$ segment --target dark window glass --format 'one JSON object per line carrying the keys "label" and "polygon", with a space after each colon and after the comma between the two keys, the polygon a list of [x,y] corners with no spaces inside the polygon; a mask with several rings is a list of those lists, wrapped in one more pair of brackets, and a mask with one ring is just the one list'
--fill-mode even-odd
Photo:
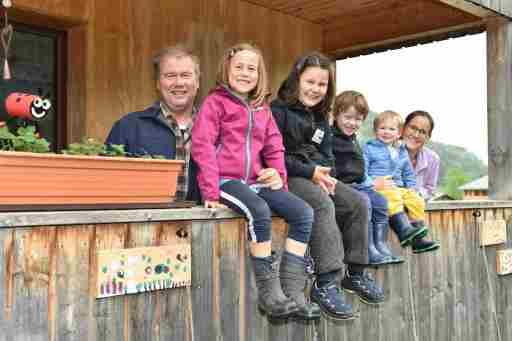
{"label": "dark window glass", "polygon": [[[51,148],[55,151],[59,145],[58,136],[58,106],[59,102],[57,96],[57,56],[58,33],[49,31],[30,28],[21,25],[13,24],[14,30],[9,53],[9,62],[12,78],[8,80],[0,79],[0,121],[8,121],[8,117],[5,106],[5,101],[9,94],[16,92],[22,92],[41,96],[50,100],[52,104],[50,111],[43,120],[28,123],[35,124],[40,135],[48,140],[51,144]],[[2,50],[2,62],[0,70],[3,70],[4,53]],[[12,124],[22,124],[22,122],[15,122],[11,119]]]}

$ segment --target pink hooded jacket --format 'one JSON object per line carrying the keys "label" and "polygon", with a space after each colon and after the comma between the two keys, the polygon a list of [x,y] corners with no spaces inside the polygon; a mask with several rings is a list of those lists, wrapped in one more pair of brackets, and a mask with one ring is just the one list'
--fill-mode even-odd
{"label": "pink hooded jacket", "polygon": [[244,181],[249,185],[256,183],[257,175],[262,168],[273,168],[277,170],[282,178],[285,190],[287,187],[287,180],[284,159],[284,148],[280,132],[274,120],[268,105],[255,108],[249,106],[223,86],[218,86],[207,97],[203,103],[195,119],[192,131],[192,156],[199,168],[197,180],[203,200],[218,201],[220,197],[220,179],[235,179]]}

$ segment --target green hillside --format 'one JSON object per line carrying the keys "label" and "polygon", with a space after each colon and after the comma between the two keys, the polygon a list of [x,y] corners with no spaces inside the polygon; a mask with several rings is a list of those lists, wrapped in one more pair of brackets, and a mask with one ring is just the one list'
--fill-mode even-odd
{"label": "green hillside", "polygon": [[[487,174],[488,170],[487,166],[473,153],[468,151],[462,147],[432,141],[427,145],[439,154],[441,161],[440,175],[438,191],[450,194],[452,196],[459,198],[461,197],[461,193],[457,191],[458,187],[463,184],[476,179]],[[365,143],[370,138],[374,138],[373,129],[373,120],[376,114],[374,112],[370,112],[367,119],[361,128],[359,138],[361,145]]]}

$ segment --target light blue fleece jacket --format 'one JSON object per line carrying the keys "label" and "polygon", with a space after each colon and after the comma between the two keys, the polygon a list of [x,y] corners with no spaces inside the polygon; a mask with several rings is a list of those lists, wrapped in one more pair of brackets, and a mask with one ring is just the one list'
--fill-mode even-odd
{"label": "light blue fleece jacket", "polygon": [[372,182],[374,177],[385,176],[391,176],[397,187],[416,189],[417,184],[415,174],[406,149],[405,145],[400,144],[397,150],[398,153],[394,156],[391,155],[388,145],[385,144],[377,139],[371,139],[363,146],[363,155],[365,162],[365,171]]}

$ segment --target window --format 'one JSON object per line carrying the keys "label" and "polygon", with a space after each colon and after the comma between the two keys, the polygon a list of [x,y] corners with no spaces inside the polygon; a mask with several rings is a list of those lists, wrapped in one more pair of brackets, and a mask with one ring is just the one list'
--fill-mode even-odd
{"label": "window", "polygon": [[[5,106],[5,100],[10,93],[21,92],[48,97],[53,105],[49,113],[43,120],[35,122],[39,134],[51,143],[51,148],[55,151],[63,146],[65,133],[65,103],[64,99],[65,79],[65,67],[62,62],[64,55],[59,51],[66,51],[61,44],[65,44],[64,33],[26,26],[14,23],[13,26],[14,30],[9,53],[9,62],[12,78],[8,80],[0,79],[0,121],[6,121],[8,117]],[[2,50],[2,63],[4,52]]]}

